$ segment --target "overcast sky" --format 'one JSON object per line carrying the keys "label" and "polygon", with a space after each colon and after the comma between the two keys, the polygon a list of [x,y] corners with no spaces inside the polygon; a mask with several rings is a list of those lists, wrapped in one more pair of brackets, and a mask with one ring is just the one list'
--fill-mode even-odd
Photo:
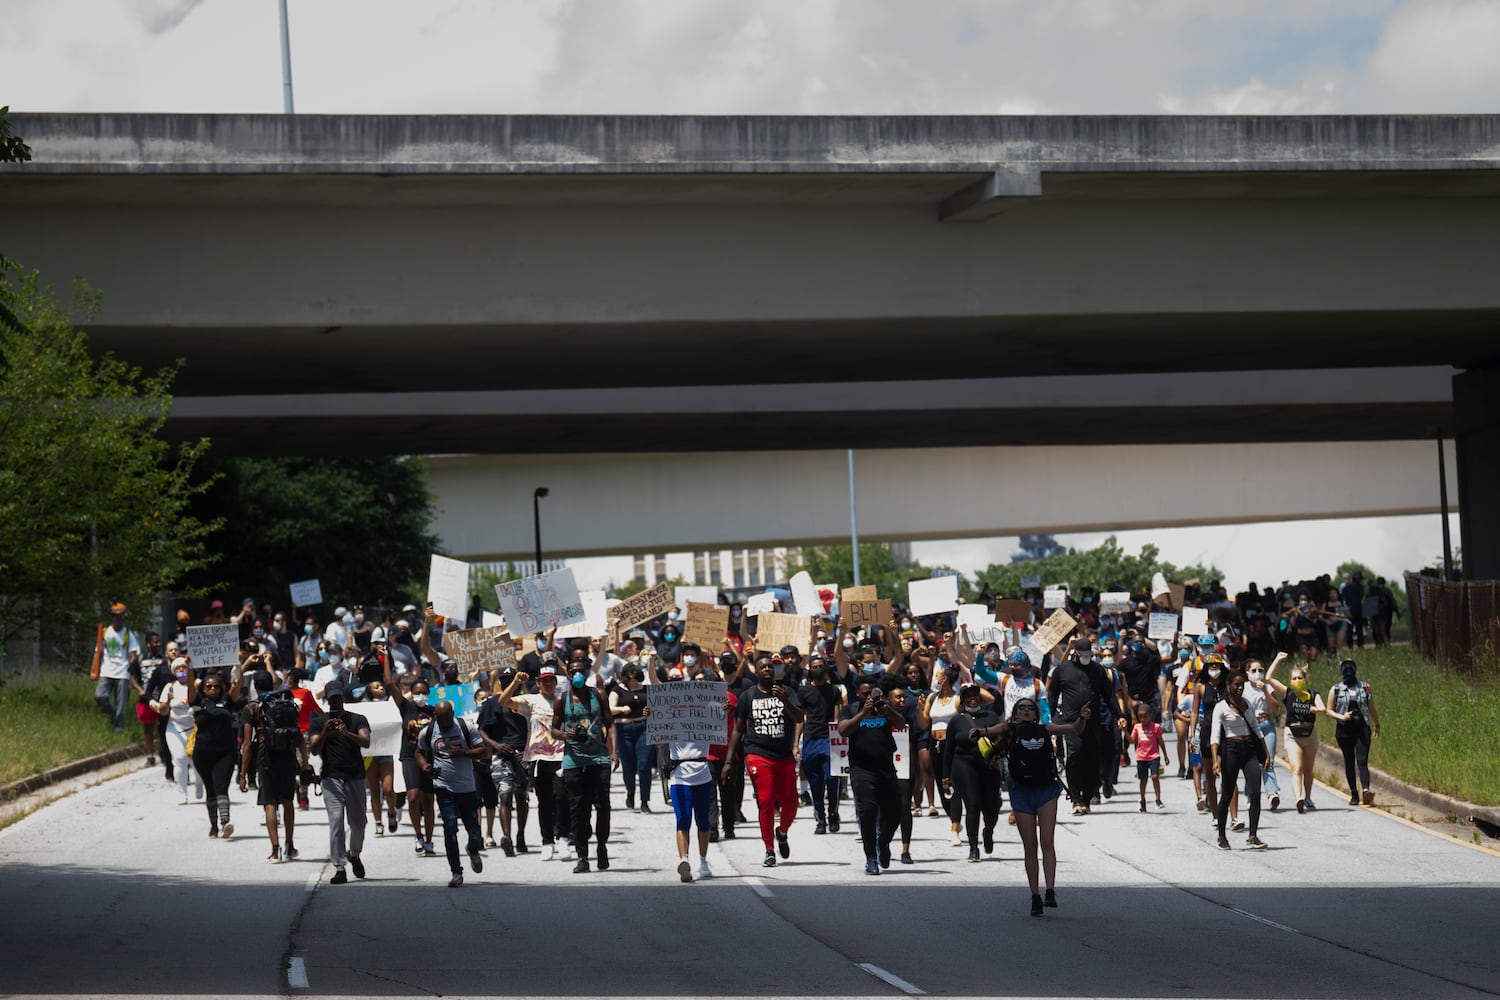
{"label": "overcast sky", "polygon": [[[298,111],[310,113],[1135,113],[1494,112],[1500,109],[1500,3],[1491,0],[763,0],[289,0]],[[0,4],[0,102],[27,111],[273,112],[282,110],[277,0],[3,0]]]}
{"label": "overcast sky", "polygon": [[[289,0],[296,99],[300,113],[417,113],[878,114],[1500,112],[1500,0],[768,0],[736,2],[701,0]],[[20,111],[280,112],[282,103],[277,0],[0,0],[0,102]],[[1442,551],[1438,519],[1431,516],[1121,533],[1131,551],[1153,540],[1173,562],[1214,561],[1236,585],[1332,570],[1339,561],[1357,557],[1389,575],[1430,562]],[[915,555],[970,571],[1009,557],[1014,539],[921,543]],[[583,560],[578,564],[586,586],[629,576],[630,560]],[[1063,536],[1063,542],[1087,548],[1104,535]]]}

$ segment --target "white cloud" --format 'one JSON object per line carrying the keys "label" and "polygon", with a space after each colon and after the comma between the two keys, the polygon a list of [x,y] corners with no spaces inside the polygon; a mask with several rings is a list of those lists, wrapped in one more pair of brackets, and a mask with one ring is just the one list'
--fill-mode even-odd
{"label": "white cloud", "polygon": [[1500,95],[1500,4],[1492,0],[1423,0],[1407,4],[1390,20],[1369,62],[1363,106],[1406,112],[1494,112]]}

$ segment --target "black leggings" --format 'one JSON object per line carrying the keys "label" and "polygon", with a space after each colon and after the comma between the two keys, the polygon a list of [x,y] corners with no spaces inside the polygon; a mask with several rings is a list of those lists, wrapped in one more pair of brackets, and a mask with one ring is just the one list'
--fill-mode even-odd
{"label": "black leggings", "polygon": [[[561,773],[562,762],[539,760],[535,762],[533,785],[537,792],[540,833],[542,844],[551,845],[571,834],[570,811],[567,795],[562,782]],[[518,836],[524,836],[524,828],[517,827]]]}
{"label": "black leggings", "polygon": [[986,830],[992,830],[997,823],[1001,802],[999,774],[982,763],[956,754],[952,762],[952,784],[964,807],[966,828],[970,846],[977,848],[981,816]]}
{"label": "black leggings", "polygon": [[1358,795],[1360,789],[1369,789],[1371,784],[1368,760],[1371,743],[1371,728],[1365,720],[1354,722],[1338,722],[1335,734],[1337,743],[1342,753],[1347,783],[1352,797]]}
{"label": "black leggings", "polygon": [[1217,814],[1217,826],[1220,837],[1225,835],[1229,809],[1239,774],[1245,775],[1246,795],[1249,805],[1249,836],[1256,836],[1260,811],[1262,767],[1256,755],[1254,739],[1226,739],[1220,743],[1220,793]]}
{"label": "black leggings", "polygon": [[1099,790],[1102,774],[1101,744],[1108,738],[1100,725],[1090,723],[1081,733],[1068,733],[1064,738],[1067,753],[1065,767],[1068,786],[1074,805],[1088,807]]}
{"label": "black leggings", "polygon": [[849,777],[857,821],[861,832],[861,841],[867,860],[877,859],[877,844],[889,854],[889,845],[900,823],[901,809],[899,784],[894,775],[884,774],[858,767],[851,767]]}
{"label": "black leggings", "polygon": [[902,843],[909,844],[912,838],[913,824],[913,816],[911,791],[913,782],[908,779],[898,779],[898,787],[901,798],[900,820],[899,825]]}
{"label": "black leggings", "polygon": [[206,791],[205,804],[209,815],[211,827],[216,828],[230,821],[229,798],[230,782],[236,762],[236,755],[233,749],[219,751],[196,747],[192,756],[193,765],[200,775]]}

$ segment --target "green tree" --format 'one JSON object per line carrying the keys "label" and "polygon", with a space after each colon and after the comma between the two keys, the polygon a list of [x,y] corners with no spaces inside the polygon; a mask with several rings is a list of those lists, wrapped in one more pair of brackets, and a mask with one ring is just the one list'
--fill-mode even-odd
{"label": "green tree", "polygon": [[207,542],[216,518],[195,516],[193,507],[208,483],[194,474],[207,440],[172,449],[159,436],[171,405],[170,387],[178,365],[148,375],[107,355],[96,358],[89,354],[86,334],[75,325],[96,313],[100,297],[80,282],[65,305],[34,271],[14,281],[11,274],[0,275],[0,297],[17,321],[0,328],[0,639],[9,640],[37,622],[45,637],[64,644],[86,632],[89,642],[103,602],[123,599],[136,623],[147,622],[153,597],[209,563]]}
{"label": "green tree", "polygon": [[500,584],[518,579],[534,572],[534,564],[518,565],[510,562],[506,562],[497,566],[476,564],[471,566],[469,585],[470,593],[479,595],[483,607],[494,609],[499,604],[495,588]]}
{"label": "green tree", "polygon": [[342,458],[228,458],[214,464],[220,480],[201,499],[199,516],[221,518],[231,527],[219,539],[220,559],[211,572],[198,574],[195,581],[203,588],[233,587],[233,604],[245,595],[278,603],[286,601],[289,582],[318,577],[326,609],[359,601],[372,606],[398,606],[424,596],[431,555],[438,547],[430,528],[434,510],[420,459],[373,456]]}
{"label": "green tree", "polygon": [[[910,580],[927,578],[931,571],[916,561],[899,559],[886,544],[862,543],[859,548],[862,585],[876,585],[878,597],[903,604],[908,600],[907,585]],[[819,545],[802,547],[790,560],[808,571],[816,584],[837,583],[841,590],[854,585],[853,562],[853,549],[851,545]]]}
{"label": "green tree", "polygon": [[1180,567],[1159,558],[1159,550],[1153,545],[1144,545],[1138,555],[1130,555],[1120,547],[1115,536],[1108,536],[1098,547],[1086,550],[1070,549],[1032,561],[992,565],[978,575],[977,585],[997,599],[1021,595],[1021,575],[1040,574],[1044,585],[1068,583],[1076,595],[1086,586],[1100,592],[1118,588],[1134,592],[1147,588],[1154,574],[1160,572],[1170,581],[1180,582],[1186,579],[1198,578],[1204,582],[1222,577],[1214,566],[1188,565]]}

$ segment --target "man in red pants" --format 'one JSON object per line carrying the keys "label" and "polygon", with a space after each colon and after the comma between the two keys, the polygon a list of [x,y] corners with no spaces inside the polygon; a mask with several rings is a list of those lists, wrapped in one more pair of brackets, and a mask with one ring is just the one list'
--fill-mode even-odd
{"label": "man in red pants", "polygon": [[784,666],[782,658],[762,651],[756,658],[757,685],[741,696],[736,709],[736,724],[726,759],[726,771],[743,745],[746,772],[752,782],[758,806],[761,834],[766,851],[763,867],[776,867],[778,847],[782,859],[790,856],[787,833],[794,819],[798,803],[794,750],[796,725],[803,720],[804,713],[795,692],[784,684]]}

